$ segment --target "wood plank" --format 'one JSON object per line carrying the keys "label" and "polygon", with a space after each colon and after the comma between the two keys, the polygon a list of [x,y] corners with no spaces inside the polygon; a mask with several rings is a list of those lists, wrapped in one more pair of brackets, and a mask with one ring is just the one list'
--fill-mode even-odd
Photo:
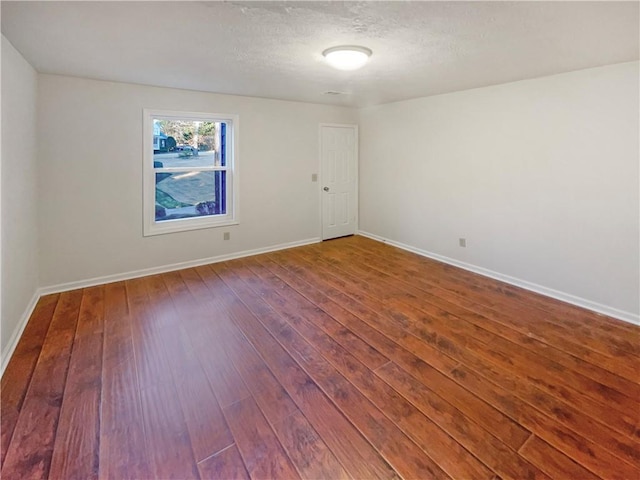
{"label": "wood plank", "polygon": [[202,480],[249,480],[250,478],[235,444],[204,460],[198,464],[199,473]]}
{"label": "wood plank", "polygon": [[[161,350],[155,361],[156,365],[164,365],[168,370],[163,381],[156,383],[155,387],[162,395],[175,396],[177,403],[171,405],[172,409],[178,404],[182,413],[183,428],[196,462],[234,443],[208,379],[195,353],[196,350],[188,337],[183,320],[193,315],[193,309],[178,313],[174,304],[183,309],[185,305],[179,292],[168,292],[162,276],[152,276],[143,280],[149,304],[144,308],[154,321],[149,330],[157,342],[153,350],[156,354]],[[183,446],[182,459],[186,461],[189,455],[187,446]],[[176,414],[175,428],[179,428],[180,416]],[[217,362],[223,357],[218,357],[211,359]],[[233,378],[234,374],[230,371],[229,378]],[[226,390],[222,388],[223,393],[228,394]],[[226,366],[228,372],[229,366],[227,361]],[[209,408],[203,409],[204,404]],[[215,378],[219,378],[218,371]],[[169,278],[167,283],[172,284]]]}
{"label": "wood plank", "polygon": [[[426,453],[445,459],[439,466],[454,478],[491,478],[491,472],[458,443],[451,439],[447,433],[413,407],[395,392],[376,377],[369,368],[339,345],[335,344],[331,338],[309,323],[297,318],[296,313],[301,308],[295,303],[288,305],[288,290],[268,276],[246,277],[240,274],[240,278],[247,278],[247,284],[258,286],[256,291],[277,312],[282,314],[293,328],[311,345],[323,352],[327,360],[366,397],[375,405]],[[242,265],[248,265],[252,272],[260,272],[256,265],[246,260]],[[270,302],[273,291],[279,292],[279,301]],[[285,328],[282,322],[278,328]],[[272,284],[274,291],[269,289]]]}
{"label": "wood plank", "polygon": [[382,352],[428,385],[436,388],[442,397],[450,399],[455,402],[455,406],[498,438],[510,445],[520,445],[530,436],[530,432],[521,427],[497,410],[460,387],[452,380],[384,336],[354,315],[349,312],[321,292],[325,292],[333,297],[337,292],[325,284],[314,286],[270,260],[265,260],[261,257],[260,262],[287,282],[328,313],[339,319]]}
{"label": "wood plank", "polygon": [[138,380],[141,389],[155,386],[161,383],[172,383],[171,364],[164,352],[163,340],[160,331],[162,327],[156,318],[154,311],[150,309],[150,304],[146,286],[146,279],[138,279],[125,281],[132,336]]}
{"label": "wood plank", "polygon": [[[591,363],[587,362],[576,356],[565,352],[555,347],[542,342],[516,329],[509,327],[476,313],[435,296],[422,293],[418,295],[413,294],[403,288],[396,290],[399,299],[408,305],[419,309],[430,314],[439,314],[443,312],[455,315],[458,321],[464,321],[486,330],[513,343],[526,350],[530,351],[561,365],[566,369],[570,369],[611,388],[633,399],[640,398],[640,385]],[[399,300],[390,300],[389,305],[395,305]],[[397,282],[383,283],[387,285],[397,285]]]}
{"label": "wood plank", "polygon": [[[599,439],[602,435],[605,439],[603,444],[621,458],[626,458],[630,461],[635,460],[638,450],[635,446],[635,442],[631,440],[620,440],[608,432],[606,428],[590,421],[574,420],[582,414],[574,409],[570,415],[566,412],[572,408],[568,405],[563,408],[550,409],[557,419],[575,428],[577,426],[593,440]],[[492,376],[496,367],[489,364],[479,356],[470,356],[468,345],[477,345],[476,353],[481,352],[486,348],[482,346],[471,337],[467,337],[459,339],[466,347],[462,349],[456,347],[454,343],[449,342],[444,344],[445,352],[453,356],[459,361],[476,369],[481,368],[482,374]],[[367,302],[378,306],[378,309],[384,309],[383,305],[373,297],[359,294],[360,290],[354,293],[354,285],[358,285],[359,279],[349,277],[349,285],[340,279],[332,279],[329,270],[325,267],[320,267],[323,271],[323,276],[331,283],[344,288],[352,297],[357,299],[361,302]],[[414,330],[415,326],[404,316],[397,327],[408,329],[428,342],[436,341],[439,348],[443,346],[442,337],[430,334],[422,335],[420,329]],[[509,382],[505,376],[506,370],[501,372],[500,380],[493,379],[510,391],[521,393],[513,383],[518,376],[512,376]],[[504,360],[507,369],[511,366],[509,357],[503,356],[495,356],[492,360]],[[386,317],[390,320],[398,320],[398,316],[388,313]],[[600,455],[610,459],[610,454],[603,450]],[[534,395],[532,403],[536,404]],[[548,370],[541,369],[545,374]],[[487,350],[493,354],[492,349]],[[549,397],[547,397],[547,405],[549,402]],[[597,432],[593,430],[597,427]],[[600,448],[596,447],[600,452]]]}
{"label": "wood plank", "polygon": [[[476,282],[463,282],[456,278],[449,280],[435,274],[434,270],[442,266],[434,262],[428,263],[431,268],[429,277],[420,274],[420,267],[427,259],[418,256],[413,263],[403,257],[395,262],[391,261],[393,276],[436,295],[441,295],[455,303],[472,307],[476,311],[490,317],[497,315],[506,317],[511,321],[506,324],[528,318],[536,318],[535,324],[527,323],[526,326],[541,340],[573,351],[577,350],[599,361],[595,362],[607,368],[622,369],[619,373],[633,381],[638,381],[638,371],[631,366],[637,361],[637,356],[627,351],[620,350],[614,338],[601,339],[593,338],[593,332],[579,323],[569,326],[562,323],[562,318],[551,318],[543,312],[502,298],[485,291],[478,291]],[[390,268],[390,258],[396,253],[390,248],[385,250],[384,255],[367,255],[367,263],[383,273]],[[577,344],[574,340],[576,332],[580,332],[581,343]],[[484,277],[476,276],[473,280],[480,281]],[[456,272],[451,266],[445,270]]]}
{"label": "wood plank", "polygon": [[[345,253],[351,246],[347,244],[346,248],[337,251],[330,248],[322,251],[333,261],[343,262],[341,267],[355,265],[360,269],[365,268],[373,268],[378,276],[398,279],[413,289],[418,288],[433,293],[436,298],[442,295],[454,302],[471,306],[491,318],[494,314],[508,319],[504,324],[508,327],[512,322],[528,316],[519,312],[505,312],[505,307],[495,308],[494,304],[487,306],[495,295],[485,292],[479,294],[475,292],[474,285],[460,281],[461,272],[444,286],[441,283],[439,275],[431,268],[428,275],[420,274],[415,265],[404,259],[395,264],[385,255],[384,257],[368,254],[355,253],[355,257]],[[539,332],[543,332],[552,339],[556,337],[559,329],[564,334],[569,333],[557,322],[549,321],[544,317],[537,316],[536,325],[524,324]],[[597,358],[605,357],[609,363],[624,362],[624,358],[615,360],[595,350],[590,352]],[[577,346],[573,344],[574,348],[584,349],[583,345]],[[558,345],[563,346],[567,344],[566,340]],[[633,379],[637,381],[637,373]],[[530,311],[528,317],[533,315]],[[304,255],[310,255],[307,251]],[[544,330],[539,326],[543,326]]]}
{"label": "wood plank", "polygon": [[222,305],[216,304],[209,294],[206,284],[196,272],[192,270],[192,275],[187,274],[182,277],[188,290],[191,299],[208,305],[207,309],[213,309],[217,314],[217,336],[220,340],[234,366],[244,381],[266,418],[272,425],[298,410],[296,405],[276,379],[254,348],[236,326],[229,316],[225,315]]}
{"label": "wood plank", "polygon": [[33,313],[27,324],[2,377],[0,394],[3,408],[12,408],[20,410],[36,364],[41,351],[59,299],[59,294],[43,296],[37,303]]}
{"label": "wood plank", "polygon": [[229,357],[228,352],[233,352],[235,344],[227,345],[225,334],[220,325],[224,322],[225,313],[218,302],[206,302],[201,305],[192,300],[186,301],[185,297],[190,298],[190,292],[178,274],[168,274],[165,279],[174,299],[179,299],[180,316],[184,321],[184,327],[194,353],[206,375],[219,405],[222,408],[250,396],[250,391],[238,373]]}
{"label": "wood plank", "polygon": [[299,472],[302,478],[313,479],[344,479],[351,478],[321,438],[301,412],[298,410],[274,425],[273,426],[276,435]]}
{"label": "wood plank", "polygon": [[30,383],[2,469],[2,478],[40,478],[48,476],[69,362],[82,294],[80,290],[62,293],[58,302]]}
{"label": "wood plank", "polygon": [[[384,303],[350,291],[351,295],[365,302],[376,304],[378,308],[390,318],[398,319],[398,314],[402,315],[403,327],[424,339],[428,343],[432,343],[458,360],[472,366],[480,361],[479,368],[484,368],[482,358],[499,364],[508,371],[518,367],[518,377],[525,371],[531,376],[529,385],[533,384],[569,404],[565,408],[554,406],[548,412],[563,412],[561,416],[556,414],[562,422],[568,420],[565,411],[575,405],[596,420],[611,418],[609,424],[626,435],[631,435],[637,426],[634,420],[625,415],[610,415],[611,404],[620,411],[627,412],[637,411],[640,406],[629,397],[579,374],[565,371],[562,367],[541,356],[536,356],[498,337],[490,337],[491,349],[476,340],[476,331],[465,331],[462,338],[446,324],[435,326],[432,318],[422,317],[418,323],[412,317],[411,313],[404,308],[396,306],[400,312],[388,310]],[[570,388],[558,389],[555,384],[555,377],[560,374],[564,375]],[[542,394],[536,389],[530,390],[533,404],[539,404],[537,397]],[[627,441],[620,446],[624,454],[634,451]],[[358,286],[359,279],[346,275],[353,289]],[[464,350],[456,349],[452,341],[465,346]],[[574,409],[574,416],[579,416],[583,413]],[[389,286],[384,291],[392,291],[393,287]],[[383,296],[384,292],[373,292],[369,295],[376,293]],[[602,433],[597,433],[595,438],[601,437]],[[544,363],[544,368],[535,364]],[[589,423],[581,422],[581,426]],[[618,442],[608,442],[613,445]],[[470,352],[476,355],[469,356]]]}
{"label": "wood plank", "polygon": [[600,477],[598,477],[575,462],[542,440],[534,434],[522,447],[519,451],[520,455],[528,460],[553,478],[562,478],[588,480],[596,480]]}
{"label": "wood plank", "polygon": [[279,383],[252,347],[244,340],[237,340],[237,348],[232,358],[233,363],[250,390],[253,397],[270,424],[274,424],[283,420],[299,410],[289,395]]}
{"label": "wood plank", "polygon": [[[185,359],[179,340],[169,344],[167,337],[176,338],[174,327],[175,312],[170,309],[173,305],[170,298],[157,290],[160,286],[164,287],[160,276],[152,276],[126,282],[128,291],[131,284],[131,294],[129,306],[133,320],[134,351],[137,359],[142,358],[138,370],[141,389],[140,394],[147,451],[153,476],[160,478],[198,478],[197,469],[188,428],[174,379],[173,356],[178,364]],[[168,346],[176,347],[171,350]]]}
{"label": "wood plank", "polygon": [[251,395],[250,391],[224,351],[219,351],[213,355],[211,352],[211,342],[207,342],[204,337],[196,340],[192,336],[191,340],[197,355],[201,359],[203,368],[211,385],[218,402],[221,408],[228,406]]}
{"label": "wood plank", "polygon": [[640,473],[640,469],[610,453],[597,443],[588,440],[533,408],[512,395],[512,390],[506,389],[486,378],[463,366],[459,366],[452,373],[459,382],[466,388],[511,416],[527,429],[592,472],[605,478],[617,479],[636,478]]}
{"label": "wood plank", "polygon": [[18,411],[13,407],[6,407],[2,406],[2,413],[0,417],[0,437],[2,452],[2,464],[4,464],[4,458],[8,449],[19,415]]}
{"label": "wood plank", "polygon": [[[614,390],[590,380],[583,376],[569,372],[543,357],[524,352],[515,345],[505,345],[498,341],[491,344],[491,349],[485,348],[471,341],[467,347],[501,368],[514,374],[519,385],[523,386],[518,395],[536,405],[546,413],[563,412],[554,415],[559,421],[570,422],[568,417],[577,418],[588,416],[606,429],[599,428],[594,438],[606,437],[605,430],[612,428],[626,436],[632,436],[638,422],[638,418],[632,418],[633,412],[640,411],[640,407],[628,397],[619,394]],[[564,377],[562,386],[557,385],[556,374]],[[580,419],[576,422],[585,426],[590,423],[587,419]],[[606,401],[606,393],[610,393],[610,400]],[[588,436],[587,430],[581,432]],[[636,441],[630,438],[631,443]],[[547,404],[548,408],[542,406]]]}
{"label": "wood plank", "polygon": [[133,348],[131,324],[124,281],[105,285],[105,310],[101,405],[99,457],[99,478],[104,479],[118,478],[123,479],[152,478],[152,474],[147,453],[143,425],[142,407],[140,402],[139,387]]}
{"label": "wood plank", "polygon": [[388,358],[406,351],[397,344],[332,300],[333,295],[339,295],[339,291],[321,288],[313,284],[313,281],[283,267],[267,256],[261,256],[256,258],[259,263],[264,266],[307,299],[319,307],[335,320]]}
{"label": "wood plank", "polygon": [[196,462],[202,460],[234,443],[232,436],[208,379],[196,358],[195,351],[189,350],[191,344],[185,332],[179,331],[174,334],[175,341],[182,343],[181,350],[185,352],[185,356],[193,358],[179,366],[192,365],[187,369],[177,368],[175,372],[175,386],[178,394],[178,398],[189,434],[190,443]]}
{"label": "wood plank", "polygon": [[196,374],[185,376],[177,385],[178,396],[188,429],[190,441],[196,462],[203,460],[212,454],[230,446],[234,441],[225,419],[220,408],[217,403],[207,379],[203,372],[196,372]]}
{"label": "wood plank", "polygon": [[414,405],[436,422],[443,426],[453,437],[503,478],[546,478],[542,471],[517,455],[516,450],[520,445],[508,445],[501,442],[487,432],[478,425],[464,417],[460,411],[451,406],[448,402],[393,364],[389,363],[377,370],[377,374],[404,396]]}
{"label": "wood plank", "polygon": [[[370,255],[372,250],[384,249],[384,256],[388,257],[390,253],[399,257],[415,261],[431,270],[435,268],[448,273],[456,272],[457,277],[473,283],[479,283],[494,290],[494,292],[514,300],[554,313],[557,321],[561,321],[570,319],[581,323],[586,321],[596,330],[606,332],[624,339],[636,338],[639,333],[631,324],[596,313],[581,308],[531,291],[526,290],[467,271],[458,269],[449,265],[386,245],[358,235],[349,246],[359,246],[366,245],[365,250]],[[630,332],[633,337],[627,337]]]}
{"label": "wood plank", "polygon": [[[398,283],[398,279],[391,277],[392,270],[387,267],[383,268],[383,272],[357,262],[338,262],[341,268],[356,275],[360,278],[376,280],[376,284],[382,283],[391,286],[393,293],[385,290],[385,295],[392,299],[396,298],[413,305],[431,314],[455,314],[459,319],[463,319],[475,324],[480,322],[480,326],[508,339],[513,339],[513,334],[519,334],[514,338],[527,349],[530,344],[535,344],[536,348],[547,347],[547,354],[556,361],[567,367],[576,369],[593,379],[627,394],[632,398],[638,398],[640,391],[639,385],[612,374],[597,366],[583,361],[576,362],[574,357],[534,339],[529,332],[525,335],[513,329],[511,317],[506,317],[506,321],[500,324],[443,299],[438,295],[432,295],[416,289],[414,282],[408,283],[402,282]],[[495,314],[504,317],[499,312]],[[333,256],[329,258],[335,259],[337,257]]]}
{"label": "wood plank", "polygon": [[19,412],[21,408],[48,330],[59,298],[58,294],[41,297],[36,306],[15,349],[2,377],[0,389],[0,394],[2,409],[1,426],[0,469],[4,462],[9,443],[14,431]]}
{"label": "wood plank", "polygon": [[347,311],[364,321],[371,327],[419,358],[432,365],[442,370],[448,370],[459,364],[456,360],[425,343],[419,338],[398,327],[397,318],[386,318],[378,314],[377,310],[359,302],[355,298],[342,293],[343,283],[334,283],[334,279],[310,270],[302,270],[281,256],[274,256],[282,265],[312,282],[323,285],[323,289],[329,289],[331,298]]}
{"label": "wood plank", "polygon": [[270,479],[283,478],[290,479],[301,478],[272,430],[253,399],[249,397],[224,408],[223,411],[237,443],[237,446],[251,479]]}
{"label": "wood plank", "polygon": [[[244,304],[240,303],[230,295],[225,284],[221,280],[209,267],[197,267],[198,272],[209,285],[224,293],[235,322],[255,347],[276,377],[339,461],[353,478],[389,479],[398,477],[392,468],[343,415],[318,387],[315,383],[275,340],[262,324],[255,319]],[[271,315],[270,309],[260,308],[260,315]],[[261,304],[257,303],[253,308],[259,308]]]}
{"label": "wood plank", "polygon": [[177,272],[171,272],[166,275],[151,277],[147,285],[149,298],[153,305],[152,309],[157,309],[156,318],[160,318],[160,330],[166,356],[170,358],[173,379],[189,433],[196,461],[200,461],[233,444],[233,440],[215,395],[195,351],[189,333],[195,326],[195,334],[202,331],[192,322],[196,315],[196,308]]}
{"label": "wood plank", "polygon": [[272,424],[281,420],[298,409],[248,343],[245,337],[241,335],[224,315],[219,306],[212,303],[206,287],[199,277],[188,277],[189,283],[186,289],[177,275],[166,275],[171,278],[170,286],[173,294],[183,302],[193,302],[197,293],[200,300],[208,305],[208,309],[212,309],[216,314],[217,321],[215,331],[217,340],[220,344],[220,348],[226,351],[230,359],[247,384],[251,386],[251,390],[263,413]]}
{"label": "wood plank", "polygon": [[191,448],[191,442],[177,394],[172,384],[158,384],[158,385],[141,389],[141,401],[144,423],[147,451],[152,473],[154,478],[179,479],[198,478],[197,466]]}
{"label": "wood plank", "polygon": [[[268,318],[278,324],[266,324],[267,329],[278,339],[288,352],[311,376],[314,380],[332,400],[358,428],[372,445],[380,452],[400,475],[409,477],[417,474],[437,478],[450,478],[447,474],[436,464],[413,442],[373,405],[352,385],[333,369],[290,327],[281,323],[276,314]],[[249,292],[240,285],[236,273],[231,273],[224,267],[216,265],[215,269],[250,309],[256,298],[255,294]],[[262,315],[260,321],[265,322],[266,318]]]}
{"label": "wood plank", "polygon": [[[502,385],[507,386],[521,398],[551,417],[577,431],[589,439],[597,441],[613,453],[632,462],[640,461],[640,445],[634,440],[620,436],[610,430],[609,425],[617,422],[618,429],[629,436],[633,430],[633,421],[620,414],[612,415],[610,406],[614,403],[620,410],[635,411],[634,402],[625,401],[628,397],[617,395],[611,389],[568,371],[542,357],[533,355],[500,338],[493,339],[490,349],[469,335],[465,342],[465,353],[472,352],[476,356],[471,360],[462,355],[456,358],[477,371],[494,379],[498,378]],[[499,371],[485,363],[473,363],[479,358],[483,358],[501,367],[499,377],[493,375]],[[568,388],[559,388],[555,380],[558,375],[563,375]],[[611,398],[608,406],[604,405],[604,397],[600,392],[608,393]],[[601,403],[594,402],[585,392],[592,392],[591,397],[600,397]],[[556,397],[565,403],[557,402]],[[584,417],[589,414],[591,419]]]}
{"label": "wood plank", "polygon": [[94,287],[84,289],[79,312],[79,317],[68,372],[54,446],[51,466],[49,474],[50,478],[97,478],[99,466],[99,441],[104,311],[104,287]]}
{"label": "wood plank", "polygon": [[[513,422],[495,409],[487,408],[483,401],[472,401],[468,395],[460,397],[465,400],[456,404],[469,414],[473,415],[475,419],[500,437],[513,442],[517,445],[521,444],[528,435],[527,431],[521,428],[515,427]],[[346,308],[351,309],[361,318],[370,321],[375,314],[363,308],[354,307],[353,301],[348,299],[343,302],[337,290],[317,278],[314,280],[337,301],[342,303]],[[390,322],[382,320],[378,321],[378,325],[385,325],[382,330],[398,339],[399,343],[407,346],[406,340],[407,336],[399,335],[402,325],[392,328],[394,319]],[[447,364],[440,361],[433,363],[434,355],[429,355],[426,362],[418,361],[427,367],[430,362],[443,372],[447,373],[456,366],[457,362],[450,360]],[[404,366],[413,366],[416,361],[415,357],[413,358],[394,354],[393,358],[400,360]],[[448,390],[457,393],[452,397],[457,400],[461,390],[455,386],[455,382],[449,381]],[[432,372],[431,381],[442,382]],[[475,412],[466,405],[478,408]],[[415,348],[420,349],[419,343]]]}
{"label": "wood plank", "polygon": [[72,376],[67,383],[53,451],[52,461],[49,476],[53,478],[98,478],[99,458],[99,450],[101,362],[91,362],[91,358],[97,355],[102,356],[102,334],[79,338],[75,340],[69,375]]}
{"label": "wood plank", "polygon": [[524,443],[528,439],[531,433],[513,420],[493,404],[486,402],[466,389],[451,378],[419,359],[409,360],[398,358],[394,362],[428,388],[437,396],[444,399],[454,407],[506,444],[516,448]]}
{"label": "wood plank", "polygon": [[[370,368],[374,369],[388,362],[389,359],[330,316],[314,303],[310,302],[262,265],[259,261],[252,259],[251,266],[264,281],[263,285],[268,286],[276,295],[276,302],[279,294],[285,296],[287,301],[291,303],[291,308],[282,312],[295,322],[296,318],[302,318],[315,324],[326,333],[339,345],[348,350],[357,358]],[[247,263],[240,263],[246,266]]]}
{"label": "wood plank", "polygon": [[427,261],[439,266],[450,275],[454,273],[462,279],[471,283],[479,283],[493,289],[499,294],[527,305],[533,305],[543,310],[555,313],[554,321],[562,323],[566,321],[571,321],[567,324],[571,327],[589,325],[594,332],[601,332],[613,335],[625,340],[630,340],[632,346],[635,342],[637,354],[637,342],[640,332],[631,324],[554,299],[540,294],[498,281],[467,271],[463,271],[430,259],[422,258]]}

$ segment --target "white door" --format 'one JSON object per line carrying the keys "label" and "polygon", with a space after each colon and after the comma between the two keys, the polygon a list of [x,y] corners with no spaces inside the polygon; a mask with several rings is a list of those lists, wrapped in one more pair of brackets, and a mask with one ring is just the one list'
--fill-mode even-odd
{"label": "white door", "polygon": [[357,125],[320,125],[320,143],[322,202],[322,240],[355,234],[357,225]]}

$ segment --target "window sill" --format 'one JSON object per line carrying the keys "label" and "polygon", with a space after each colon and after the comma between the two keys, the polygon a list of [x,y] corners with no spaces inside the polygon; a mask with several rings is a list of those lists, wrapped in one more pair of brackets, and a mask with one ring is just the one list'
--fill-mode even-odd
{"label": "window sill", "polygon": [[155,223],[149,225],[145,225],[143,236],[146,237],[158,235],[183,232],[195,230],[233,226],[239,224],[239,221],[234,219],[214,222],[210,221],[205,222],[200,219],[196,219],[192,221],[181,220],[162,222],[161,224]]}

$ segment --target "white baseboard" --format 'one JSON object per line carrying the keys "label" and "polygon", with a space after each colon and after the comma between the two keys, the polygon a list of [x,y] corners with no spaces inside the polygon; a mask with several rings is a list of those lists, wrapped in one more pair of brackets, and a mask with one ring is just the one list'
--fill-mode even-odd
{"label": "white baseboard", "polygon": [[586,299],[517,278],[506,275],[451,258],[411,246],[364,231],[358,231],[359,235],[394,246],[413,253],[445,263],[528,290],[605,315],[637,325],[640,325],[640,315],[621,310]]}
{"label": "white baseboard", "polygon": [[299,241],[280,244],[267,247],[249,250],[194,260],[137,270],[123,273],[104,276],[83,280],[59,284],[41,288],[39,291],[40,295],[56,293],[110,283],[157,274],[225,261],[265,253],[317,243],[322,240],[318,237]]}
{"label": "white baseboard", "polygon": [[15,350],[25,328],[32,314],[41,295],[38,289],[33,295],[20,319],[9,340],[6,350],[2,352],[0,368],[0,377],[1,377]]}
{"label": "white baseboard", "polygon": [[35,292],[11,337],[6,349],[2,354],[0,376],[2,375],[11,357],[40,297],[44,295],[56,293],[136,278],[219,262],[306,245],[318,243],[322,240],[318,237],[300,241],[284,243],[267,247],[249,250],[189,261],[127,272],[49,286],[40,288]]}

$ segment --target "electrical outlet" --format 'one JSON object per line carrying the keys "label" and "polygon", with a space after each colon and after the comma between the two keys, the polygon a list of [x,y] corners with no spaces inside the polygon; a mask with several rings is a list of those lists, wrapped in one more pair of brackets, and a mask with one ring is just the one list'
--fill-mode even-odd
{"label": "electrical outlet", "polygon": [[230,240],[230,232],[224,232],[223,235],[223,240]]}
{"label": "electrical outlet", "polygon": [[312,182],[317,182],[318,180],[318,175],[319,174],[315,173],[313,174],[312,175]]}
{"label": "electrical outlet", "polygon": [[462,247],[466,247],[466,239],[464,238],[459,238],[459,246]]}

